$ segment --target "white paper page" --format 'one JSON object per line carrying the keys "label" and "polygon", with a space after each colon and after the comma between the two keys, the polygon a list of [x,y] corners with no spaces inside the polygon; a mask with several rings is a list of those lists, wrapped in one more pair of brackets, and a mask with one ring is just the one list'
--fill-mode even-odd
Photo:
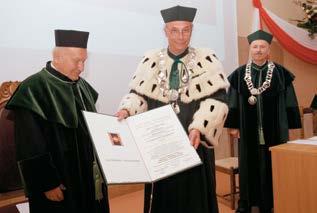
{"label": "white paper page", "polygon": [[162,178],[194,166],[201,163],[200,159],[194,148],[190,144],[188,137],[177,117],[170,105],[168,105],[132,117],[127,119],[132,133],[137,144],[143,156],[144,161],[147,167],[152,180],[155,181]]}
{"label": "white paper page", "polygon": [[17,208],[20,213],[29,213],[29,203],[27,202],[19,204],[16,205]]}
{"label": "white paper page", "polygon": [[309,139],[306,140],[302,139],[304,140],[298,140],[290,141],[287,143],[300,144],[313,145],[317,145],[317,140]]}
{"label": "white paper page", "polygon": [[313,137],[307,139],[310,140],[316,140],[317,142],[317,136],[313,136]]}
{"label": "white paper page", "polygon": [[125,120],[119,122],[116,117],[107,115],[89,112],[83,112],[88,127],[97,152],[101,166],[108,184],[125,183],[131,183],[150,182],[150,178],[148,174],[140,154],[131,134],[127,124]]}

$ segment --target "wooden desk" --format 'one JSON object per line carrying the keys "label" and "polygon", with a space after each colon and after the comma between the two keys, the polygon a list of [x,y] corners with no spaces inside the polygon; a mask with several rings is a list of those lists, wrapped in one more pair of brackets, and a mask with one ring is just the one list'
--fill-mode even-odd
{"label": "wooden desk", "polygon": [[274,213],[317,213],[317,146],[312,145],[292,144],[283,144],[281,145],[270,148],[272,156],[273,183],[274,199]]}

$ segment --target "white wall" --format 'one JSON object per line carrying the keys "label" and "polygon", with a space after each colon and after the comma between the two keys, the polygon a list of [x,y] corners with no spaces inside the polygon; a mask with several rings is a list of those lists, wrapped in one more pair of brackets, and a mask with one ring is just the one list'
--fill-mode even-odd
{"label": "white wall", "polygon": [[105,0],[30,0],[26,1],[14,0],[7,0],[1,3],[0,12],[0,24],[1,28],[0,45],[0,82],[11,80],[22,80],[28,76],[40,70],[51,57],[51,51],[54,46],[54,29],[71,29],[89,31],[90,35],[88,44],[89,56],[85,71],[82,76],[88,80],[96,89],[99,93],[100,97],[97,104],[99,111],[106,113],[114,113],[122,96],[128,91],[127,85],[142,55],[145,50],[167,46],[163,32],[163,22],[159,10],[178,4],[198,8],[192,40],[192,47],[209,47],[215,50],[219,58],[223,61],[225,69],[230,72],[238,65],[237,48],[236,5],[235,0],[196,0],[190,1],[162,0],[158,1],[142,0],[117,0],[113,1]]}

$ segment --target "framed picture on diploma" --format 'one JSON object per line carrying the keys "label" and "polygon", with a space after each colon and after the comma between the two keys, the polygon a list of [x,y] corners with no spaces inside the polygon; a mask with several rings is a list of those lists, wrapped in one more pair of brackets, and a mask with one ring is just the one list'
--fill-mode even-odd
{"label": "framed picture on diploma", "polygon": [[201,161],[195,150],[191,145],[186,133],[170,105],[167,105],[162,107],[129,117],[122,121],[118,121],[115,116],[83,111],[84,116],[91,136],[103,175],[108,184],[143,183],[154,182],[172,175],[202,164]]}

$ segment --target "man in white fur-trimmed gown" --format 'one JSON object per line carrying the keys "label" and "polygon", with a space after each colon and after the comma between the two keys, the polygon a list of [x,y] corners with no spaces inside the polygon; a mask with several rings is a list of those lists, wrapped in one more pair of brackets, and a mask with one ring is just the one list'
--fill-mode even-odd
{"label": "man in white fur-trimmed gown", "polygon": [[[147,52],[139,64],[130,84],[130,92],[121,101],[117,115],[119,120],[168,104],[172,105],[180,121],[187,132],[191,143],[202,160],[203,164],[154,183],[145,186],[144,212],[159,213],[218,213],[216,194],[214,152],[213,147],[218,143],[228,111],[226,100],[226,94],[229,84],[223,70],[222,65],[212,50],[201,48],[193,48],[189,46],[193,27],[193,22],[196,12],[195,8],[176,6],[160,11],[165,23],[164,31],[168,41],[168,48],[153,50]],[[153,198],[151,203],[151,193],[153,193]]]}

